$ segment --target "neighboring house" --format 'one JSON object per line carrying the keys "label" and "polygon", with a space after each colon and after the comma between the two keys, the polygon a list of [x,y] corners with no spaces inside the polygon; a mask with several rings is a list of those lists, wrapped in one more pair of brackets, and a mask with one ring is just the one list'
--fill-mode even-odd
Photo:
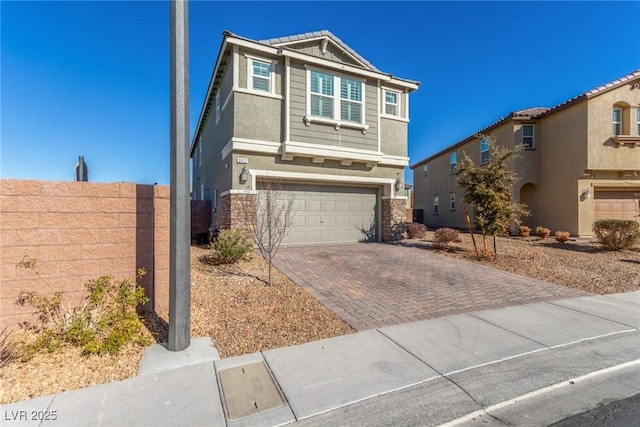
{"label": "neighboring house", "polygon": [[414,207],[423,210],[424,223],[431,226],[448,226],[466,228],[462,199],[464,194],[457,185],[456,166],[467,154],[478,164],[489,161],[491,155],[487,142],[481,135],[495,138],[497,145],[510,146],[523,143],[524,151],[508,165],[521,177],[512,190],[514,200],[527,205],[533,215],[523,218],[523,223],[533,228],[539,225],[556,230],[569,231],[572,235],[591,236],[593,221],[608,218],[640,220],[640,69],[626,76],[584,93],[552,108],[533,108],[512,113],[472,135],[437,153],[413,165]]}
{"label": "neighboring house", "polygon": [[225,32],[191,147],[193,200],[212,200],[212,226],[222,228],[241,228],[244,210],[256,202],[267,182],[275,182],[285,194],[294,198],[296,211],[293,225],[283,244],[348,242],[393,239],[396,225],[404,221],[405,209],[403,170],[408,165],[407,130],[409,119],[409,94],[418,88],[418,83],[381,72],[328,30],[258,41]]}

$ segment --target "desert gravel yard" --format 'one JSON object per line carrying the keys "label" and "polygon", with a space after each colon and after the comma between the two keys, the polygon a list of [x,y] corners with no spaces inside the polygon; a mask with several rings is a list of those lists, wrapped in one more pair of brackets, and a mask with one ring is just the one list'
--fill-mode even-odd
{"label": "desert gravel yard", "polygon": [[[208,259],[209,249],[192,246],[192,336],[211,336],[222,357],[227,357],[316,340],[354,332],[352,328],[285,276],[276,271],[274,286],[267,286],[254,276],[266,277],[266,263],[255,254],[250,259],[229,267],[215,266]],[[409,240],[401,243],[451,256],[589,292],[602,294],[640,290],[640,249],[618,252],[602,252],[596,243],[580,242],[556,243],[552,238],[541,241],[536,239],[498,238],[499,259],[492,261],[477,261],[474,256],[469,235],[461,234],[461,241],[444,250],[432,248],[429,240],[434,235],[430,232],[424,240]],[[3,367],[0,376],[0,403],[8,403],[58,392],[127,378],[135,375],[144,349],[140,347],[129,346],[117,357],[81,357],[79,348],[66,348],[54,353],[39,354],[26,363],[16,362]],[[148,327],[159,341],[166,339],[167,312],[147,318]]]}
{"label": "desert gravel yard", "polygon": [[[572,240],[565,243],[559,243],[552,237],[541,240],[536,237],[523,238],[517,237],[497,238],[498,259],[479,261],[474,255],[471,237],[468,233],[460,233],[461,242],[452,244],[450,248],[437,251],[443,254],[467,260],[514,273],[597,294],[607,294],[640,290],[640,248],[637,244],[633,249],[619,252],[604,251],[599,244],[588,239]],[[433,237],[433,232],[427,232],[427,236],[421,240],[406,240],[407,244],[416,244],[420,245],[424,242],[426,247],[431,247],[430,242]],[[478,235],[476,240],[481,244]]]}

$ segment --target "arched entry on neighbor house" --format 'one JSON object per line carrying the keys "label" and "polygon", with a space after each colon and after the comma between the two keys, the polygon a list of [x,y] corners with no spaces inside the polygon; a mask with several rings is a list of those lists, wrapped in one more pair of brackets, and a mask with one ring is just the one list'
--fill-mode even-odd
{"label": "arched entry on neighbor house", "polygon": [[536,217],[536,186],[531,183],[526,183],[521,187],[520,192],[520,198],[519,203],[526,205],[530,215],[522,218],[522,224],[528,225],[532,230],[538,225],[538,221]]}

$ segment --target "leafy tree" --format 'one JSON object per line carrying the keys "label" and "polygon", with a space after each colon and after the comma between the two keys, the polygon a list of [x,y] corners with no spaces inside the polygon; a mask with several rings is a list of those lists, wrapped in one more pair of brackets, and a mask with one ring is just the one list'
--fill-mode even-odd
{"label": "leafy tree", "polygon": [[[489,163],[477,166],[467,154],[457,168],[458,184],[464,190],[463,197],[464,202],[473,206],[476,213],[474,220],[475,224],[482,232],[484,251],[483,256],[496,256],[497,252],[495,236],[507,233],[511,225],[519,225],[521,216],[529,215],[525,205],[519,204],[511,200],[512,187],[518,180],[517,174],[507,166],[507,162],[523,149],[520,144],[510,149],[496,145],[495,137],[488,137],[491,156]],[[487,236],[493,236],[493,252],[487,249]],[[479,135],[480,138],[485,138],[485,135]]]}

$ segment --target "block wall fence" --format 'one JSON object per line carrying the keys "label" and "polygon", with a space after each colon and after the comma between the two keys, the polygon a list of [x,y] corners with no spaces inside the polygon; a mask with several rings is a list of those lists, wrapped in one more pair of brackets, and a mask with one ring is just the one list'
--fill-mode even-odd
{"label": "block wall fence", "polygon": [[[144,311],[168,311],[169,257],[169,186],[118,183],[62,182],[1,179],[0,184],[0,327],[8,326],[13,329],[19,322],[35,320],[32,306],[18,304],[17,300],[21,292],[34,291],[43,295],[51,295],[58,290],[64,293],[64,304],[83,304],[85,282],[103,275],[110,275],[119,279],[134,278],[137,268],[143,268],[148,272],[139,282],[145,289],[150,301],[143,307]],[[35,271],[18,266],[25,256],[36,259]]]}

